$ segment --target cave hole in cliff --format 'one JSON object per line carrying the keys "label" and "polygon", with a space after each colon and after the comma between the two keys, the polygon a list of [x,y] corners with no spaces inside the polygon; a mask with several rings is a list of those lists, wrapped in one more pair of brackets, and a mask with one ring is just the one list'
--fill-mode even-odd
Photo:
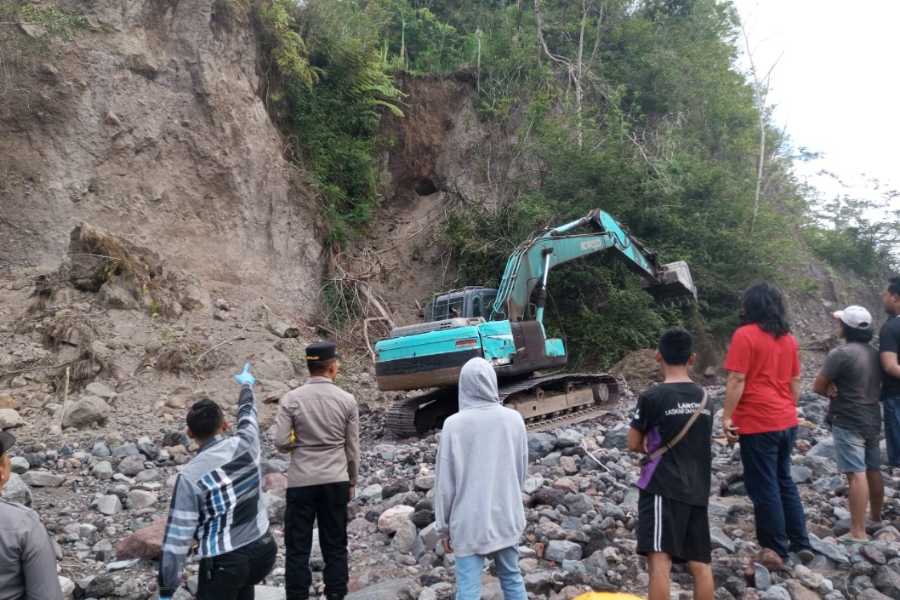
{"label": "cave hole in cliff", "polygon": [[432,178],[424,177],[417,180],[414,185],[414,190],[418,196],[427,196],[437,192],[438,189]]}

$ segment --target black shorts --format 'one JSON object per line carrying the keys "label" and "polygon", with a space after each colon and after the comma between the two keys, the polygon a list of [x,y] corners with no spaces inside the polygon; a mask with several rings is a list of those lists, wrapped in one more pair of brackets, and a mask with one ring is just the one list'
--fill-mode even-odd
{"label": "black shorts", "polygon": [[637,552],[642,555],[657,552],[667,553],[676,562],[692,562],[711,563],[711,544],[707,506],[695,506],[660,496],[641,491],[639,498],[639,517],[637,531]]}

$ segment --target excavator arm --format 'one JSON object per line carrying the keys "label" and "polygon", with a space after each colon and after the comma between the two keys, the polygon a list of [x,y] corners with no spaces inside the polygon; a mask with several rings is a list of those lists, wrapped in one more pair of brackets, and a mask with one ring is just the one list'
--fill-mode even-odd
{"label": "excavator arm", "polygon": [[687,264],[681,261],[659,266],[655,254],[648,250],[608,213],[595,209],[583,218],[539,233],[518,247],[509,258],[492,309],[491,320],[507,319],[514,321],[523,319],[535,288],[538,288],[535,319],[542,323],[548,275],[555,266],[594,254],[611,251],[624,260],[626,265],[643,279],[648,290],[660,301],[677,301],[696,298],[696,290]]}

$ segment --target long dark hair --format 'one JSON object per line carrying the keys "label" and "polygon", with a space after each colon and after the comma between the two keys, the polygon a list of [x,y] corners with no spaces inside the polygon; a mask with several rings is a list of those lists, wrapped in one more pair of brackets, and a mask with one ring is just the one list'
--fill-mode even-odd
{"label": "long dark hair", "polygon": [[790,333],[790,326],[787,320],[784,299],[779,289],[766,282],[762,282],[754,285],[745,291],[742,299],[741,318],[742,324],[756,324],[763,330],[777,338],[781,337]]}

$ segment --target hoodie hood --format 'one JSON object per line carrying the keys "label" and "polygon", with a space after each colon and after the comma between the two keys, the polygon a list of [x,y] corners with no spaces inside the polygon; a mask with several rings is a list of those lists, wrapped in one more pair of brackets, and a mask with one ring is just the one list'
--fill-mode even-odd
{"label": "hoodie hood", "polygon": [[499,403],[498,385],[496,373],[490,363],[484,359],[476,357],[470,360],[464,365],[460,373],[459,382],[459,411],[463,410],[497,404]]}

